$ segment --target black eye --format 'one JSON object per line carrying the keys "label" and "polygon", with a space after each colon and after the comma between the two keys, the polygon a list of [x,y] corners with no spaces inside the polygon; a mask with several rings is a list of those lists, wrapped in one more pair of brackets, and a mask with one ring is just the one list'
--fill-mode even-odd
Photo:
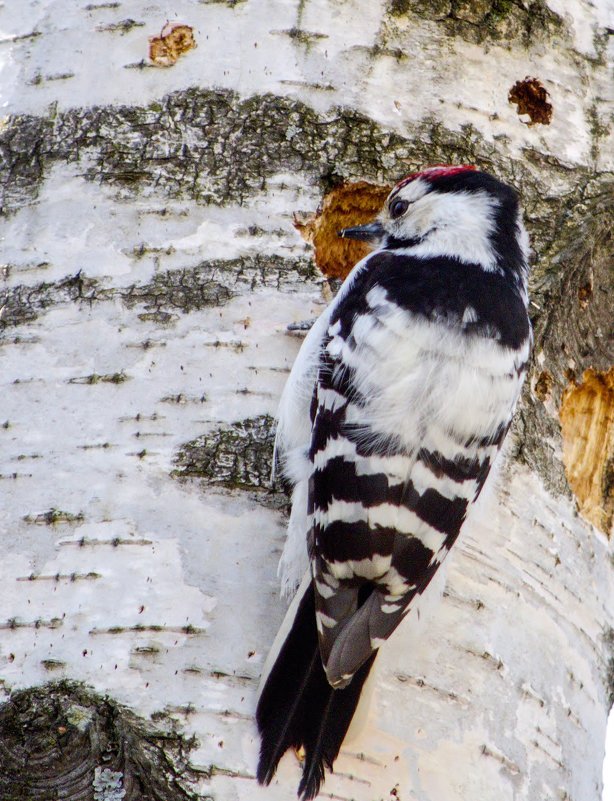
{"label": "black eye", "polygon": [[404,214],[407,209],[409,205],[409,201],[403,200],[398,199],[393,201],[390,205],[389,210],[390,215],[392,219],[396,219]]}

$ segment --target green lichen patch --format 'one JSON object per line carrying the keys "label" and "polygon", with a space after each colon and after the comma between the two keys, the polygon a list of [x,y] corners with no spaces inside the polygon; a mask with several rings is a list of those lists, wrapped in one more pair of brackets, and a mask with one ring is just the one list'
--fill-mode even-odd
{"label": "green lichen patch", "polygon": [[553,221],[557,234],[556,239],[543,245],[540,261],[540,269],[536,271],[533,284],[534,323],[536,348],[545,352],[555,387],[563,388],[572,379],[579,378],[587,367],[605,371],[611,366],[614,349],[614,320],[611,312],[614,293],[614,234],[611,223],[614,213],[614,179],[610,176],[596,176],[587,181],[572,201],[561,209],[558,218]]}
{"label": "green lichen patch", "polygon": [[[0,797],[5,801],[81,801],[94,798],[94,789],[100,786],[101,771],[117,776],[116,788],[124,790],[123,801],[195,801],[197,796],[190,785],[194,775],[188,765],[188,754],[195,744],[172,731],[158,731],[109,698],[100,696],[73,682],[54,682],[43,686],[13,693],[10,700],[0,707]],[[60,665],[45,664],[48,670],[57,669]]]}
{"label": "green lichen patch", "polygon": [[66,663],[60,660],[54,659],[45,659],[41,661],[41,665],[49,672],[61,670],[66,667]]}
{"label": "green lichen patch", "polygon": [[44,178],[47,160],[44,151],[46,141],[52,136],[51,130],[53,126],[51,117],[39,117],[22,115],[4,125],[0,137],[0,183],[2,194],[0,205],[0,214],[21,206],[26,201],[36,195],[36,190]]}
{"label": "green lichen patch", "polygon": [[275,421],[270,415],[262,415],[229,425],[221,426],[183,445],[176,456],[173,475],[178,478],[201,478],[207,486],[259,491],[262,500],[276,507],[285,505],[286,500],[278,487],[272,486],[271,480],[275,431]]}
{"label": "green lichen patch", "polygon": [[605,116],[600,115],[597,105],[593,104],[589,108],[586,115],[591,135],[591,156],[595,162],[599,158],[602,140],[606,138],[610,132],[610,126]]}
{"label": "green lichen patch", "polygon": [[277,33],[286,35],[293,40],[302,44],[309,48],[315,41],[328,38],[329,35],[306,30],[298,27],[293,27],[289,29],[277,32]]}
{"label": "green lichen patch", "polygon": [[349,110],[337,110],[326,118],[296,100],[266,94],[245,99],[230,91],[193,89],[172,94],[146,107],[107,107],[73,110],[57,114],[55,118],[13,117],[0,136],[0,152],[6,165],[1,181],[5,194],[2,207],[6,212],[34,198],[47,167],[56,162],[78,162],[87,153],[86,178],[115,186],[123,192],[169,197],[190,197],[203,202],[234,203],[265,188],[267,178],[282,171],[305,173],[307,178],[315,181],[333,167],[352,177],[366,172],[389,173],[398,160],[409,155],[402,137],[387,133],[366,117]]}
{"label": "green lichen patch", "polygon": [[392,17],[400,17],[409,14],[445,25],[446,34],[460,37],[470,42],[479,43],[488,40],[507,42],[519,40],[528,45],[536,39],[564,33],[565,29],[563,19],[549,8],[544,0],[534,0],[527,3],[514,0],[390,0],[389,11]]}
{"label": "green lichen patch", "polygon": [[[192,89],[173,93],[146,107],[103,107],[71,110],[45,118],[20,116],[10,119],[0,136],[0,155],[5,166],[0,176],[4,212],[8,212],[34,199],[48,167],[57,162],[73,163],[85,161],[81,173],[86,179],[114,186],[120,194],[163,197],[188,197],[205,203],[236,204],[251,195],[265,191],[268,178],[281,173],[303,174],[306,182],[319,183],[324,191],[339,179],[365,179],[380,183],[394,182],[399,176],[399,166],[412,159],[432,164],[434,154],[428,148],[431,137],[421,129],[404,136],[387,130],[356,110],[337,108],[324,115],[294,99],[265,94],[243,99],[229,90]],[[456,149],[461,148],[465,135],[460,133]]]}
{"label": "green lichen patch", "polygon": [[[57,161],[77,162],[87,153],[88,158],[82,173],[88,179],[113,185],[121,195],[189,197],[204,202],[235,205],[248,196],[265,191],[268,177],[282,173],[300,174],[306,183],[318,184],[323,195],[343,180],[366,180],[380,185],[395,183],[403,172],[432,163],[469,163],[494,172],[520,188],[537,250],[556,241],[556,227],[551,224],[565,206],[574,202],[573,192],[581,191],[589,175],[585,169],[571,170],[553,158],[529,151],[522,160],[502,159],[500,144],[487,142],[471,124],[453,132],[433,118],[408,128],[407,136],[387,129],[356,111],[338,107],[323,115],[295,99],[270,95],[259,95],[242,99],[232,91],[193,89],[173,93],[146,107],[109,107],[66,111],[51,118],[14,117],[0,134],[0,151],[6,166],[0,177],[0,186],[5,191],[4,209],[9,210],[34,198],[48,166]],[[192,283],[205,302],[232,290],[216,287],[217,277],[205,275],[207,267],[203,264],[201,276],[179,278],[185,286],[177,288],[176,297],[193,298]],[[569,185],[569,198],[550,196],[544,192],[545,181]],[[173,278],[158,277],[151,288],[154,294]],[[267,263],[251,265],[258,271]],[[249,268],[249,259],[241,262]]]}
{"label": "green lichen patch", "polygon": [[175,459],[177,467],[175,475],[185,477],[194,477],[205,478],[209,483],[230,487],[239,487],[249,489],[269,488],[270,484],[274,439],[274,419],[266,414],[253,418],[249,418],[228,426],[222,426],[184,445]]}

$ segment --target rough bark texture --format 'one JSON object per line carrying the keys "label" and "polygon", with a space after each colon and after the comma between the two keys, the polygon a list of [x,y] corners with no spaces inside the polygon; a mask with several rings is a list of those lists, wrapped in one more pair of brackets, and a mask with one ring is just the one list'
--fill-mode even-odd
{"label": "rough bark texture", "polygon": [[190,748],[194,745],[168,729],[156,731],[151,724],[148,729],[131,713],[106,698],[87,692],[79,685],[59,681],[40,688],[16,692],[0,710],[0,791],[4,801],[54,801],[59,798],[69,801],[93,798],[97,801],[185,801],[198,798],[190,788],[191,773],[187,763]]}
{"label": "rough bark texture", "polygon": [[331,277],[343,275],[353,254],[328,246],[337,225],[362,222],[384,187],[418,166],[441,162],[471,162],[515,184],[522,194],[534,250],[531,309],[537,345],[501,484],[452,558],[442,602],[405,625],[379,659],[376,701],[366,733],[345,748],[324,791],[338,798],[436,801],[555,799],[598,801],[606,715],[614,685],[612,565],[607,537],[612,525],[612,442],[614,135],[608,126],[612,53],[607,46],[607,2],[427,2],[178,2],[172,9],[140,0],[74,6],[66,0],[42,0],[0,10],[5,117],[0,127],[3,258],[0,303],[2,544],[0,680],[9,704],[0,710],[0,787],[7,798],[52,798],[49,782],[73,799],[153,798],[288,799],[299,774],[289,755],[268,791],[254,786],[256,739],[252,718],[260,669],[283,613],[275,573],[284,535],[286,500],[281,488],[269,489],[273,413],[301,338],[288,336],[287,325],[315,317],[333,291],[312,258]]}

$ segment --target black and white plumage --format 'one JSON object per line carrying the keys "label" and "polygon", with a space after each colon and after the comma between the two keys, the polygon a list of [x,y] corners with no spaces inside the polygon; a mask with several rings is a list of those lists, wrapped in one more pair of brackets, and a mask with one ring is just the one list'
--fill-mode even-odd
{"label": "black and white plumage", "polygon": [[377,652],[426,588],[460,533],[470,509],[480,493],[509,428],[525,374],[532,341],[527,310],[528,243],[515,190],[473,167],[439,166],[410,175],[394,187],[377,222],[340,232],[344,236],[372,240],[376,249],[353,269],[336,297],[310,330],[293,368],[281,401],[276,454],[286,477],[295,485],[289,533],[281,564],[284,585],[291,589],[308,569],[274,646],[274,663],[265,677],[256,713],[262,746],[257,779],[268,784],[283,753],[290,747],[305,749],[300,796],[307,800],[317,794],[326,766],[332,769]]}

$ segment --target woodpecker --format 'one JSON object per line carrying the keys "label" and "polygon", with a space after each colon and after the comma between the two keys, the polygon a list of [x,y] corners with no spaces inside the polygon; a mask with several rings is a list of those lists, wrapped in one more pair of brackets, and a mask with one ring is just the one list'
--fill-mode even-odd
{"label": "woodpecker", "polygon": [[424,592],[462,530],[508,432],[526,371],[533,336],[527,310],[528,242],[515,189],[472,166],[439,165],[408,175],[394,187],[376,221],[341,231],[339,236],[368,241],[374,250],[353,268],[337,295],[308,332],[281,398],[276,441],[276,461],[294,488],[288,534],[280,565],[284,587],[292,590],[304,576],[265,666],[256,715],[261,741],[257,779],[268,785],[284,752],[292,747],[305,753],[298,796],[305,801],[317,795],[327,767],[331,771],[378,651]]}

